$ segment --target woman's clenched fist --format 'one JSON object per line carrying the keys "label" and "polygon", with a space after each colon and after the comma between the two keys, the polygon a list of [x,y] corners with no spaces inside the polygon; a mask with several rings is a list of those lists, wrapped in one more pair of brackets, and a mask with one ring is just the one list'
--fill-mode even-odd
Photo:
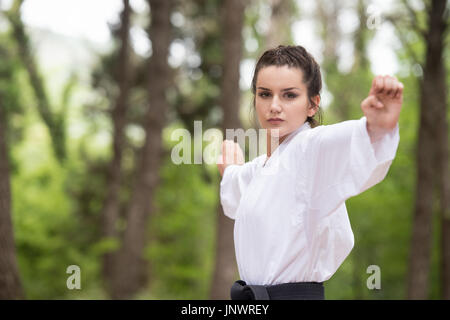
{"label": "woman's clenched fist", "polygon": [[244,154],[238,143],[231,140],[224,140],[222,144],[222,154],[220,154],[217,160],[217,165],[221,176],[225,170],[227,166],[235,164],[238,165],[243,165],[245,162]]}
{"label": "woman's clenched fist", "polygon": [[386,132],[395,128],[398,122],[403,100],[403,91],[404,87],[402,83],[397,80],[397,78],[390,76],[376,76],[373,80],[371,88],[368,96],[361,104],[361,108],[367,120],[367,129],[372,141],[376,140]]}

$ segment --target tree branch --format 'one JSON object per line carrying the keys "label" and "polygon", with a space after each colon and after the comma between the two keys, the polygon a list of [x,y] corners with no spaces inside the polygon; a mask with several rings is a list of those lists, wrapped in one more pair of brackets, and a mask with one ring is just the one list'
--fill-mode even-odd
{"label": "tree branch", "polygon": [[61,162],[65,159],[66,155],[65,142],[65,134],[64,123],[62,114],[53,114],[47,93],[44,87],[43,80],[36,65],[35,58],[32,53],[28,36],[25,31],[25,27],[21,19],[20,10],[24,0],[15,0],[12,5],[10,10],[5,13],[12,27],[13,40],[16,44],[18,49],[18,54],[29,76],[30,84],[36,98],[37,108],[42,119],[48,128],[56,157]]}
{"label": "tree branch", "polygon": [[402,45],[407,51],[411,57],[413,59],[414,63],[421,64],[421,63],[413,49],[408,43],[405,37],[403,32],[401,30],[396,21],[397,20],[395,17],[391,16],[385,16],[386,20],[390,22],[395,28],[397,32],[400,42],[401,40]]}
{"label": "tree branch", "polygon": [[425,38],[426,36],[426,30],[422,29],[419,25],[419,20],[417,12],[408,4],[407,0],[402,0],[402,2],[404,6],[407,10],[412,21],[411,27],[415,29],[420,35]]}

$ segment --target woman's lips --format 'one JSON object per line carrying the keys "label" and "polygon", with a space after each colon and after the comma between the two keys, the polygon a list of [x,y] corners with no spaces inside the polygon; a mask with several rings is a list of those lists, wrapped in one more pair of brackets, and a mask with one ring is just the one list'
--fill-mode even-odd
{"label": "woman's lips", "polygon": [[277,119],[269,119],[268,121],[273,124],[279,124],[283,122],[285,120]]}

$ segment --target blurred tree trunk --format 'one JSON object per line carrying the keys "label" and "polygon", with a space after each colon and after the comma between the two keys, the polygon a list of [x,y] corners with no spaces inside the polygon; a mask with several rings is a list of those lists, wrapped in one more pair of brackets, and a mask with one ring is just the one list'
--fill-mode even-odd
{"label": "blurred tree trunk", "polygon": [[13,40],[17,46],[19,56],[28,74],[31,87],[34,93],[39,114],[48,128],[53,147],[56,157],[60,162],[64,161],[66,157],[65,138],[65,122],[66,110],[65,105],[58,114],[53,111],[46,91],[44,87],[44,82],[38,71],[32,49],[31,49],[29,39],[25,31],[25,28],[20,15],[21,6],[24,0],[15,0],[12,5],[11,9],[6,14],[12,27],[13,35]]}
{"label": "blurred tree trunk", "polygon": [[[223,55],[221,91],[221,105],[224,117],[222,130],[225,134],[227,128],[241,128],[242,125],[239,118],[240,92],[239,82],[240,78],[240,64],[242,52],[242,31],[245,7],[245,1],[237,0],[226,0],[222,2],[221,18],[223,37]],[[216,255],[210,294],[210,299],[230,299],[230,289],[237,276],[237,268],[234,249],[233,231],[234,225],[233,221],[224,215],[221,205],[219,204],[218,210],[216,246]]]}
{"label": "blurred tree trunk", "polygon": [[[339,22],[339,17],[343,9],[346,9],[345,4],[337,1],[331,2],[321,0],[316,2],[317,6],[317,13],[321,28],[321,36],[324,42],[323,59],[321,66],[324,72],[324,79],[328,89],[333,94],[333,99],[326,117],[331,116],[337,121],[345,121],[361,115],[360,104],[362,98],[361,93],[367,92],[372,81],[372,77],[366,51],[368,42],[370,38],[370,32],[365,25],[367,20],[366,7],[364,0],[358,0],[351,8],[358,17],[358,25],[352,35],[351,39],[354,43],[353,64],[349,72],[342,72],[338,66],[339,62],[338,46],[345,40]],[[365,291],[362,285],[367,280],[362,275],[361,271],[366,269],[368,258],[366,251],[368,245],[363,236],[360,246],[355,247],[349,257],[352,261],[352,271],[349,277],[352,287],[352,299],[365,299]],[[355,238],[367,231],[363,228],[355,229]],[[359,215],[354,215],[352,222],[360,225]],[[345,57],[346,60],[353,57]]]}
{"label": "blurred tree trunk", "polygon": [[[448,124],[446,114],[444,111],[439,118],[440,122],[437,128],[438,132],[438,162],[440,175],[439,178],[440,208],[441,236],[441,286],[441,299],[450,300],[450,183],[449,160],[449,153]],[[443,94],[447,95],[444,77],[444,81],[440,84]],[[441,101],[447,101],[446,99]]]}
{"label": "blurred tree trunk", "polygon": [[[448,124],[446,114],[440,116],[439,133],[438,147],[439,157],[439,163],[441,175],[439,176],[440,182],[440,193],[441,197],[440,202],[441,240],[441,271],[442,299],[450,300],[450,183],[449,160]],[[441,89],[446,89],[446,87],[442,88],[442,84],[445,84],[445,80],[441,85]]]}
{"label": "blurred tree trunk", "polygon": [[429,44],[427,50],[431,58],[426,67],[432,70],[432,80],[434,84],[433,99],[432,103],[436,103],[436,110],[435,119],[437,122],[435,126],[436,132],[436,160],[437,162],[435,175],[437,179],[437,185],[439,197],[439,215],[441,227],[441,264],[440,268],[441,280],[441,299],[450,300],[450,184],[449,161],[449,148],[447,108],[448,95],[446,82],[447,76],[447,72],[445,64],[444,55],[445,46],[444,41],[449,28],[449,7],[446,11],[446,0],[440,1],[433,1],[430,15]]}
{"label": "blurred tree trunk", "polygon": [[[102,236],[107,239],[113,239],[119,242],[116,226],[119,217],[120,207],[120,192],[122,173],[122,159],[125,137],[124,129],[126,124],[126,115],[130,85],[130,73],[131,69],[130,62],[130,46],[129,39],[131,8],[128,0],[123,0],[123,10],[121,14],[121,24],[119,32],[120,44],[119,54],[116,65],[115,76],[118,82],[119,90],[118,96],[114,106],[111,111],[111,115],[113,126],[113,157],[108,169],[108,178],[106,196],[101,214],[102,232]],[[107,286],[112,280],[113,252],[108,252],[103,257],[103,276]]]}
{"label": "blurred tree trunk", "polygon": [[292,43],[291,30],[291,24],[294,16],[293,13],[295,13],[295,6],[292,0],[271,0],[269,1],[271,8],[271,16],[267,35],[266,36],[265,44],[266,50],[272,48],[276,47],[279,45],[287,45]]}
{"label": "blurred tree trunk", "polygon": [[338,17],[341,10],[341,4],[338,2],[325,2],[324,0],[316,1],[317,8],[317,12],[319,19],[321,27],[321,38],[324,39],[324,49],[323,53],[324,57],[324,65],[325,69],[329,69],[331,67],[337,69],[338,58],[337,49],[337,44],[342,40],[342,34],[339,27],[338,22]]}
{"label": "blurred tree trunk", "polygon": [[442,261],[444,282],[444,288],[448,283],[449,254],[448,233],[448,211],[444,214],[444,210],[448,208],[448,140],[447,136],[448,132],[446,121],[446,88],[445,67],[443,57],[443,45],[445,26],[444,13],[446,4],[446,0],[432,0],[428,15],[428,30],[424,37],[426,48],[425,64],[423,68],[423,78],[421,82],[420,121],[417,155],[417,176],[416,199],[413,226],[408,279],[408,299],[427,299],[429,292],[429,281],[432,235],[432,220],[434,192],[439,179],[447,179],[441,183],[441,203],[443,207],[441,216],[443,232],[442,237],[443,241],[442,246],[443,257]]}
{"label": "blurred tree trunk", "polygon": [[146,116],[144,129],[146,133],[145,143],[138,156],[138,162],[136,166],[136,173],[130,202],[127,213],[127,218],[122,247],[118,253],[114,272],[112,296],[116,299],[123,299],[130,298],[138,292],[147,283],[148,266],[142,255],[146,244],[146,234],[148,218],[153,210],[153,198],[154,192],[159,182],[159,172],[162,144],[162,131],[165,125],[168,103],[166,99],[166,91],[170,83],[171,71],[167,63],[168,53],[171,37],[171,31],[170,16],[173,4],[173,0],[149,0],[151,11],[151,22],[150,35],[152,42],[152,55],[149,62],[149,85],[148,90],[150,105]]}
{"label": "blurred tree trunk", "polygon": [[366,25],[368,18],[366,11],[366,4],[364,0],[358,0],[356,10],[358,15],[359,21],[358,26],[354,33],[354,44],[355,48],[354,59],[354,63],[352,69],[354,72],[362,68],[366,70],[370,68],[370,65],[366,50],[367,49],[369,37],[368,36],[368,30]]}
{"label": "blurred tree trunk", "polygon": [[318,15],[321,27],[321,37],[324,41],[323,60],[322,67],[325,72],[324,77],[327,81],[326,82],[329,89],[332,93],[334,97],[334,111],[336,114],[339,121],[349,120],[350,108],[347,93],[339,88],[333,88],[334,78],[343,76],[338,68],[339,57],[338,56],[338,45],[342,40],[342,34],[339,27],[338,20],[339,13],[342,9],[340,3],[335,1],[331,2],[325,2],[324,0],[316,1]]}
{"label": "blurred tree trunk", "polygon": [[23,299],[22,289],[16,259],[13,231],[13,227],[11,215],[11,200],[10,181],[9,170],[8,147],[6,131],[6,112],[2,103],[2,98],[0,95],[0,249],[0,299]]}

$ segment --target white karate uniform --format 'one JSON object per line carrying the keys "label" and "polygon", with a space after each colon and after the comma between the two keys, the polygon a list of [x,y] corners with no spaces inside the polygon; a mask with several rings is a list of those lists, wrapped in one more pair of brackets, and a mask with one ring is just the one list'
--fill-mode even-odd
{"label": "white karate uniform", "polygon": [[293,282],[322,282],[328,280],[336,271],[353,248],[354,239],[345,204],[345,200],[360,193],[383,180],[395,156],[399,141],[399,130],[398,125],[393,131],[386,134],[378,141],[371,143],[366,126],[366,117],[356,120],[352,120],[330,125],[311,128],[307,122],[288,136],[268,159],[266,154],[257,157],[243,165],[230,165],[226,167],[220,185],[220,199],[225,215],[235,220],[234,231],[235,250],[240,278],[251,285],[271,285]]}

